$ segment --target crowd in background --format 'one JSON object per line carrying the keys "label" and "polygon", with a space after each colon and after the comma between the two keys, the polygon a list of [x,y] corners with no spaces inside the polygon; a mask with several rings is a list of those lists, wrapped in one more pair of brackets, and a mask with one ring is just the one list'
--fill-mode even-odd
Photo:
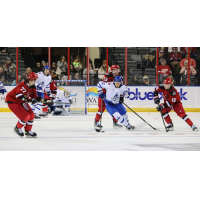
{"label": "crowd in background", "polygon": [[[159,50],[159,56],[158,75],[159,83],[162,83],[164,79],[165,79],[171,75],[172,75],[174,79],[175,85],[179,85],[184,86],[188,85],[188,48],[186,47],[180,47],[180,51],[178,47],[172,47],[171,51],[168,47],[161,47]],[[195,47],[191,47],[190,50],[190,85],[192,86],[199,85],[199,76],[200,70],[196,68],[196,62],[198,59],[197,51]],[[144,70],[150,68],[157,68],[156,64],[156,60],[154,56],[153,55],[149,56],[149,54],[146,54],[144,59],[142,61],[142,69]],[[140,85],[139,80],[138,82],[138,78],[136,75],[133,82],[135,82]]]}
{"label": "crowd in background", "polygon": [[[159,56],[158,75],[159,83],[162,83],[164,79],[170,76],[174,78],[175,85],[187,85],[188,77],[188,47],[181,47],[179,52],[179,47],[174,47],[170,50],[166,47],[161,47],[159,50]],[[69,80],[86,80],[87,76],[87,71],[86,64],[83,65],[80,61],[80,57],[76,55],[69,64],[68,64],[65,56],[61,56],[60,60],[51,63],[51,76],[53,80],[68,80],[68,67],[70,72]],[[0,81],[5,85],[16,85],[16,66],[8,56],[4,65],[0,65]],[[95,69],[91,60],[90,59],[89,65],[90,85],[95,85],[102,80],[106,72],[107,61],[103,59],[102,64],[99,68]],[[198,57],[196,48],[191,47],[190,62],[190,85],[198,85],[198,77],[199,71],[196,67],[196,61]],[[29,66],[23,71],[19,71],[18,76],[18,82],[24,81],[27,77],[29,73],[33,71],[38,72],[43,71],[44,66],[48,65],[47,61],[36,62],[36,67],[32,70]],[[156,69],[156,57],[153,55],[146,54],[143,60],[142,59],[141,67],[143,70],[151,68]],[[131,85],[141,85],[145,86],[152,85],[147,75],[144,73],[141,81],[136,74],[133,78],[134,79],[130,81]],[[108,72],[110,72],[110,66],[108,66]]]}

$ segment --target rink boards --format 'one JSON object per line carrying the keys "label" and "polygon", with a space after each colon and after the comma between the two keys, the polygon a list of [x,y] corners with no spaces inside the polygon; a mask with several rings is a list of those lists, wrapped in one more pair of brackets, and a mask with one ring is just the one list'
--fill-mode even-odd
{"label": "rink boards", "polygon": [[[130,93],[130,100],[126,99],[125,98],[125,103],[130,107],[134,109],[134,111],[141,112],[154,112],[156,111],[155,107],[156,107],[153,100],[153,91],[155,87],[156,86],[127,86],[128,89]],[[177,86],[176,88],[180,95],[182,103],[184,107],[187,112],[200,112],[200,87],[192,87],[194,86],[186,87],[188,86],[183,87]],[[87,108],[89,112],[96,112],[98,108],[98,101],[97,88],[94,86],[89,86],[91,87],[87,87]],[[4,95],[0,95],[0,112],[10,112],[10,111],[5,102],[6,94]],[[80,90],[81,92],[82,93],[77,95],[82,98],[77,98],[77,101],[81,99],[81,103],[85,97],[85,93]],[[5,86],[5,87],[8,92],[12,90],[15,86]],[[162,96],[161,98],[161,102],[163,102]],[[74,93],[74,91],[71,92]]]}

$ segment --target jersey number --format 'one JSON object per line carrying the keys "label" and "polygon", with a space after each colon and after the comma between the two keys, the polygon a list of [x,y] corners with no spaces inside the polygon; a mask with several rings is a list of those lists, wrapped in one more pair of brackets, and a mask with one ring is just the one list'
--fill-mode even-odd
{"label": "jersey number", "polygon": [[22,89],[20,89],[24,94],[26,91],[26,90],[23,86]]}
{"label": "jersey number", "polygon": [[176,98],[172,98],[172,102],[176,102]]}

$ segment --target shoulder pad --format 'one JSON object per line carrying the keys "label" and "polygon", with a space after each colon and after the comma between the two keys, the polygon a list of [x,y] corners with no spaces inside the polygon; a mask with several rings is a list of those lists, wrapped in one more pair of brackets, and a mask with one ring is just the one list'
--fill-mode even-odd
{"label": "shoulder pad", "polygon": [[165,89],[164,86],[164,84],[160,84],[162,85],[159,85],[160,90],[161,89]]}
{"label": "shoulder pad", "polygon": [[172,87],[172,88],[169,92],[172,96],[176,96],[176,91],[174,87]]}

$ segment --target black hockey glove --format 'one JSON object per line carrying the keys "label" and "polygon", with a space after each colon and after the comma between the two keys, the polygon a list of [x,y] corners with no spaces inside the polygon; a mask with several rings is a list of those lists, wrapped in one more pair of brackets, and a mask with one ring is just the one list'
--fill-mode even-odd
{"label": "black hockey glove", "polygon": [[37,97],[36,101],[37,100],[39,102],[40,102],[42,98],[41,97]]}
{"label": "black hockey glove", "polygon": [[34,97],[33,99],[31,99],[32,104],[38,103],[37,102],[37,101]]}
{"label": "black hockey glove", "polygon": [[158,96],[154,97],[154,102],[157,104],[161,103],[160,102],[160,100]]}
{"label": "black hockey glove", "polygon": [[119,104],[120,102],[121,104],[124,103],[124,97],[122,96],[120,96]]}
{"label": "black hockey glove", "polygon": [[73,104],[73,102],[70,98],[69,100],[69,103],[72,104]]}
{"label": "black hockey glove", "polygon": [[157,108],[156,106],[157,111],[162,111],[164,108],[165,107],[164,104],[160,104]]}

